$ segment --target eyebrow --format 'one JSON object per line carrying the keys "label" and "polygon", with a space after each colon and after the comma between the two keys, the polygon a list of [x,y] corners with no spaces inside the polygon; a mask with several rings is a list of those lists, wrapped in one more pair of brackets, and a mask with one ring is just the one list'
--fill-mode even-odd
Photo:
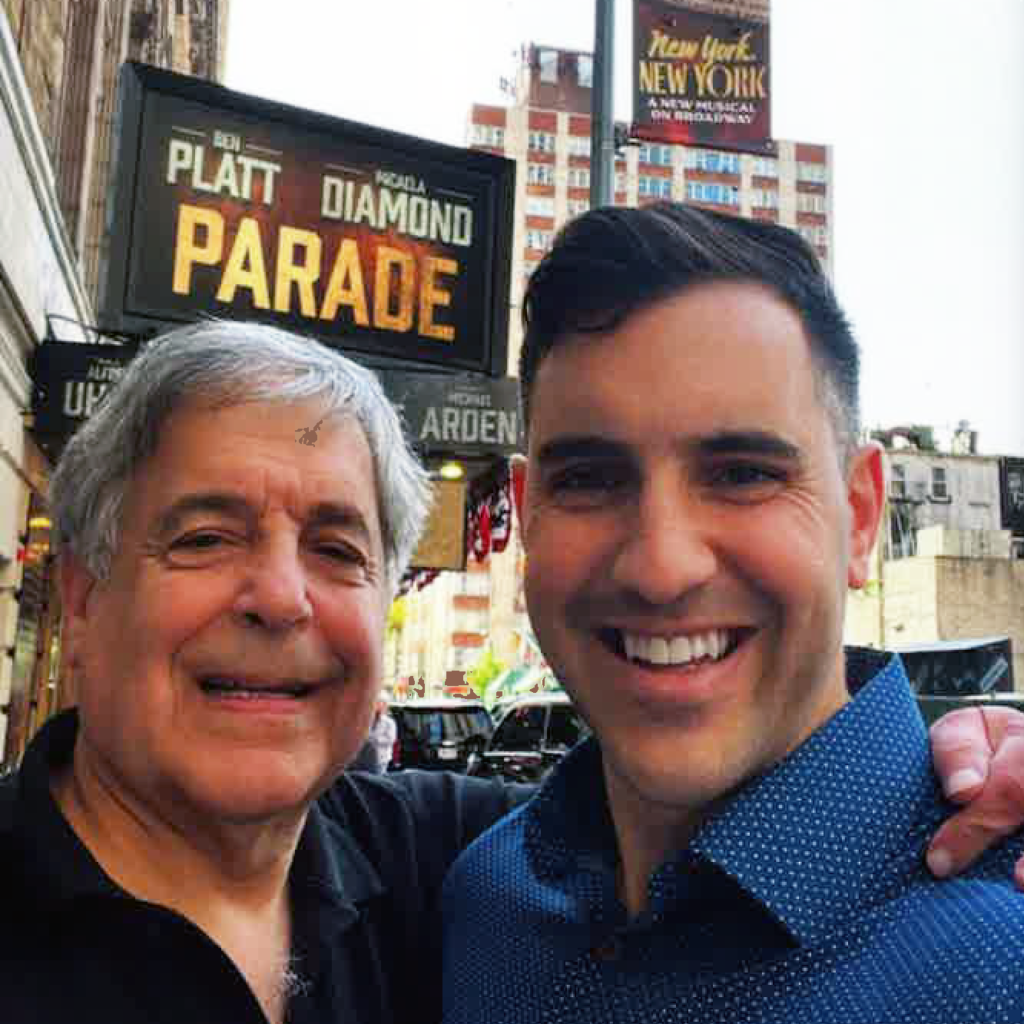
{"label": "eyebrow", "polygon": [[361,510],[353,505],[335,502],[321,502],[312,507],[307,523],[312,526],[338,526],[356,531],[367,544],[372,544],[373,536],[370,526]]}
{"label": "eyebrow", "polygon": [[174,532],[181,527],[183,520],[192,513],[201,512],[209,512],[222,514],[238,519],[250,518],[252,512],[250,504],[244,499],[234,494],[219,492],[200,492],[183,496],[174,502],[160,514],[155,525],[155,533],[160,536]]}
{"label": "eyebrow", "polygon": [[[242,520],[256,517],[249,501],[239,495],[222,492],[200,492],[182,496],[159,515],[156,524],[156,534],[162,536],[178,530],[187,516],[197,512],[215,513]],[[354,530],[369,544],[372,540],[372,532],[364,514],[356,506],[335,502],[319,502],[309,511],[308,526],[339,526]]]}
{"label": "eyebrow", "polygon": [[[731,454],[761,455],[788,461],[801,461],[804,456],[801,449],[775,432],[743,429],[722,431],[686,440],[684,446],[703,456],[717,456]],[[630,446],[616,440],[598,435],[568,435],[550,440],[540,447],[537,454],[538,464],[545,466],[579,458],[613,458],[629,456]]]}
{"label": "eyebrow", "polygon": [[760,455],[792,461],[800,461],[803,456],[802,450],[796,445],[774,432],[758,430],[737,430],[719,432],[696,439],[695,446],[702,454],[713,456],[727,454],[749,454]]}
{"label": "eyebrow", "polygon": [[541,466],[555,464],[572,459],[598,457],[605,458],[622,457],[628,454],[628,446],[608,438],[595,435],[570,435],[554,438],[541,446],[537,454],[537,459]]}

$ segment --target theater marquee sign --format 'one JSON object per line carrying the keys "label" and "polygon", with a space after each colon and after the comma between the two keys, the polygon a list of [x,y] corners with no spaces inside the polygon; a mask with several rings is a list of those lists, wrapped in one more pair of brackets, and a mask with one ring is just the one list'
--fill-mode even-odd
{"label": "theater marquee sign", "polygon": [[505,373],[514,163],[496,156],[437,144],[248,97],[208,83],[129,63],[122,72],[115,211],[104,290],[104,327],[143,333],[208,314],[275,322],[348,351],[493,375]]}

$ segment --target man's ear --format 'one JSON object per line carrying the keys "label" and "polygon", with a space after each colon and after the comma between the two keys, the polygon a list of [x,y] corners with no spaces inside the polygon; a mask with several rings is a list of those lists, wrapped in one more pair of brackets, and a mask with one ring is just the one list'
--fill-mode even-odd
{"label": "man's ear", "polygon": [[874,441],[855,451],[850,463],[847,479],[848,500],[850,509],[850,544],[848,570],[848,587],[855,589],[863,588],[870,576],[870,562],[882,517],[885,499],[885,456],[882,447]]}
{"label": "man's ear", "polygon": [[59,576],[63,618],[62,641],[68,651],[71,664],[77,664],[78,653],[87,627],[89,609],[89,599],[96,582],[96,578],[73,552],[65,550],[61,555],[59,566]]}

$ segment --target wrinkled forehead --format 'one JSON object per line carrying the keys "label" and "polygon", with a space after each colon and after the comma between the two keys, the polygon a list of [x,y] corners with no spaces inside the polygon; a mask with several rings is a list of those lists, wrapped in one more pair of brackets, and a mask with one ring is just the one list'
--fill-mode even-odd
{"label": "wrinkled forehead", "polygon": [[364,507],[367,515],[379,526],[375,463],[366,433],[355,417],[342,410],[331,412],[317,398],[297,402],[200,400],[187,401],[168,414],[160,427],[154,449],[134,469],[124,492],[128,504],[165,498],[183,491],[249,490],[254,496],[275,494],[295,502],[329,502],[341,496]]}

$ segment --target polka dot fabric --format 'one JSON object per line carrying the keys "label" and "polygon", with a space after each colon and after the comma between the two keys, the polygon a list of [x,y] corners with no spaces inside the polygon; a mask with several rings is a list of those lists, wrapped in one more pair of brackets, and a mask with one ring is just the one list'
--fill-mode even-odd
{"label": "polka dot fabric", "polygon": [[949,812],[932,774],[927,736],[898,658],[850,650],[846,668],[855,699],[775,769],[749,784],[720,815],[708,821],[691,845],[651,878],[649,910],[629,923],[615,893],[615,842],[605,798],[598,746],[591,740],[568,755],[536,798],[477,840],[457,861],[444,888],[445,1024],[759,1024],[998,1024],[1024,1023],[1024,898],[1012,888],[1012,865],[1024,846],[1021,835],[989,852],[975,868],[957,880],[935,883],[922,863],[929,836]]}

